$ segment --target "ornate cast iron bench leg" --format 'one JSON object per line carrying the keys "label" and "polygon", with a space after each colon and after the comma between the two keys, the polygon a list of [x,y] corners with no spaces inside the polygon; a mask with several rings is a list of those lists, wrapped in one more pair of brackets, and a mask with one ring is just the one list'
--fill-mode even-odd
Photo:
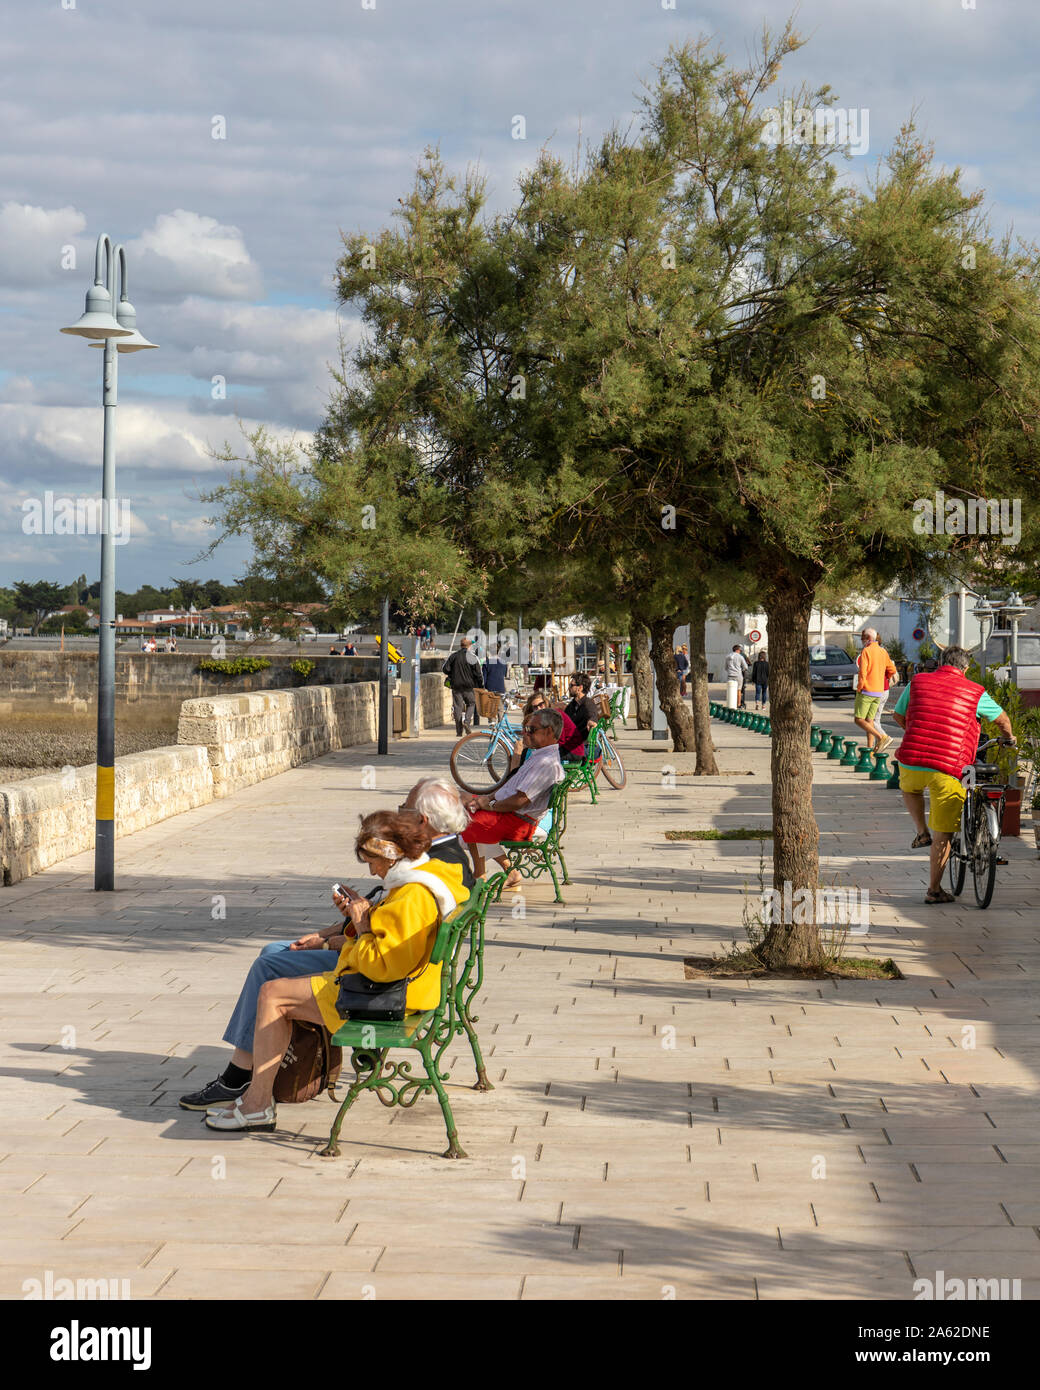
{"label": "ornate cast iron bench leg", "polygon": [[[350,1056],[355,1070],[355,1079],[351,1084],[340,1106],[333,1123],[327,1145],[319,1154],[323,1157],[338,1157],[340,1153],[338,1138],[346,1113],[362,1090],[366,1089],[382,1072],[387,1052],[387,1048],[377,1053],[355,1049]],[[361,1058],[369,1059],[370,1065],[362,1073]]]}
{"label": "ornate cast iron bench leg", "polygon": [[429,1080],[438,1097],[445,1122],[449,1146],[442,1156],[446,1158],[465,1158],[469,1156],[459,1146],[456,1126],[448,1097],[443,1085],[439,1071],[431,1055],[429,1037],[417,1041],[416,1047],[422,1057]]}

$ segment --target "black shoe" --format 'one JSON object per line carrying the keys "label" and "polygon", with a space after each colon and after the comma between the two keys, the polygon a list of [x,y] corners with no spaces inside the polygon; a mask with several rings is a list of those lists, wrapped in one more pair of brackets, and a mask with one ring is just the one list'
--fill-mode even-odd
{"label": "black shoe", "polygon": [[246,1092],[248,1083],[238,1088],[230,1088],[218,1077],[201,1090],[181,1097],[178,1103],[180,1107],[188,1110],[203,1111],[222,1102],[232,1103]]}

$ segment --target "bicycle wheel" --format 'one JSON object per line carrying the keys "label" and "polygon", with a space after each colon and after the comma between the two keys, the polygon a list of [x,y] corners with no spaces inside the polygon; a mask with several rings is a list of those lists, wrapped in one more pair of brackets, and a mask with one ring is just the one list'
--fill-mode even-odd
{"label": "bicycle wheel", "polygon": [[952,836],[948,866],[950,889],[954,896],[959,896],[963,888],[966,872],[966,863],[963,854],[961,832]]}
{"label": "bicycle wheel", "polygon": [[452,777],[462,789],[478,795],[493,791],[505,781],[508,775],[508,750],[503,740],[491,731],[477,730],[463,737],[453,748],[449,764]]}
{"label": "bicycle wheel", "polygon": [[623,789],[626,784],[627,776],[619,755],[607,736],[601,732],[599,736],[599,767],[606,781],[617,790]]}
{"label": "bicycle wheel", "polygon": [[979,809],[976,821],[972,860],[975,899],[980,908],[986,908],[990,903],[994,889],[999,836],[999,826],[994,808],[989,804]]}

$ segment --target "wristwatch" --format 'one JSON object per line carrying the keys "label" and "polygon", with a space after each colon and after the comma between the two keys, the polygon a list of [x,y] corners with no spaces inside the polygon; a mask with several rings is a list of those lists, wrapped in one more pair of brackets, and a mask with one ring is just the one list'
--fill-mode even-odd
{"label": "wristwatch", "polygon": [[488,808],[490,810],[494,810],[496,806],[496,800],[493,796],[489,799]]}

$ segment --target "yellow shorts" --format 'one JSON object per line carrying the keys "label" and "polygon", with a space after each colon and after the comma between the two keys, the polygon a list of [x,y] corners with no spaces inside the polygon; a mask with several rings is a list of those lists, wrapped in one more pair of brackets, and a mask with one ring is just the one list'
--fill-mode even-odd
{"label": "yellow shorts", "polygon": [[954,834],[959,828],[962,807],[967,792],[957,777],[930,769],[900,768],[900,789],[905,792],[929,792],[929,828],[938,833]]}

